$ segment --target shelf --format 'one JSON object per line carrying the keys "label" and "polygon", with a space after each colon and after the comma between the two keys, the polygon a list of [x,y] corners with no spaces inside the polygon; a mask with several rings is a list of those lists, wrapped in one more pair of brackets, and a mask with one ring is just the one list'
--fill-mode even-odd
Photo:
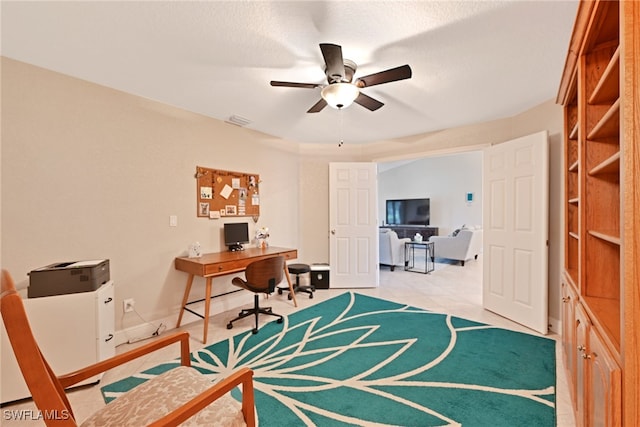
{"label": "shelf", "polygon": [[613,155],[608,158],[598,165],[593,168],[589,171],[589,175],[594,176],[608,174],[619,174],[620,168],[620,152],[618,151]]}
{"label": "shelf", "polygon": [[620,350],[620,301],[616,299],[605,298],[588,296],[584,296],[583,299],[585,303],[588,311],[595,320],[604,330],[607,336],[612,342],[618,351]]}
{"label": "shelf", "polygon": [[577,283],[578,272],[577,268],[567,268],[565,269],[566,273],[567,281],[571,283],[574,288],[578,286],[574,285]]}
{"label": "shelf", "polygon": [[620,70],[620,47],[618,46],[593,92],[588,102],[593,105],[596,104],[610,103],[617,99],[619,95],[619,86],[620,82],[619,78]]}
{"label": "shelf", "polygon": [[587,232],[592,236],[610,243],[616,245],[620,246],[621,244],[621,238],[618,236],[613,235],[613,233],[598,232],[596,231],[591,230]]}
{"label": "shelf", "polygon": [[575,162],[570,165],[568,170],[571,172],[577,172],[578,170],[579,163],[577,159]]}
{"label": "shelf", "polygon": [[569,134],[569,139],[572,140],[577,140],[578,138],[578,133],[579,123],[576,123],[574,127],[571,130]]}
{"label": "shelf", "polygon": [[618,136],[619,134],[620,100],[618,98],[589,133],[587,139],[592,140],[614,136]]}
{"label": "shelf", "polygon": [[568,232],[569,236],[577,240],[579,240],[579,235],[577,233],[573,232]]}

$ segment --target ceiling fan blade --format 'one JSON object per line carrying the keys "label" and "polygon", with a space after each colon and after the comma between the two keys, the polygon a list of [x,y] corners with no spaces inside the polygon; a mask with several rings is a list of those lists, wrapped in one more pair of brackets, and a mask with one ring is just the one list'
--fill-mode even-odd
{"label": "ceiling fan blade", "polygon": [[371,111],[375,111],[385,104],[369,96],[364,94],[361,92],[358,96],[354,101],[355,102]]}
{"label": "ceiling fan blade", "polygon": [[271,81],[270,84],[271,86],[284,87],[304,88],[308,88],[312,89],[314,88],[321,87],[321,85],[320,84],[308,83],[286,82],[280,81]]}
{"label": "ceiling fan blade", "polygon": [[319,112],[327,106],[327,102],[322,98],[308,110],[307,113],[315,113]]}
{"label": "ceiling fan blade", "polygon": [[400,80],[407,79],[412,77],[412,71],[409,65],[405,65],[376,73],[357,79],[356,85],[360,88],[368,87],[381,84]]}
{"label": "ceiling fan blade", "polygon": [[345,71],[344,62],[342,54],[341,46],[333,44],[326,44],[320,44],[320,46],[326,66],[326,73],[329,83],[342,80],[345,76]]}

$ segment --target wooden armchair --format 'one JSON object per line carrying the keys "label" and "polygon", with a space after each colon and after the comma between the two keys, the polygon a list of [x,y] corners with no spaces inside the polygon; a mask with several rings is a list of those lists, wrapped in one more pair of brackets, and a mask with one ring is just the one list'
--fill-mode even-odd
{"label": "wooden armchair", "polygon": [[[0,302],[0,309],[7,334],[22,373],[36,405],[41,412],[47,426],[157,426],[194,425],[240,425],[255,426],[255,416],[253,382],[253,371],[248,368],[242,368],[223,380],[214,384],[190,366],[189,337],[187,331],[171,334],[135,349],[62,376],[55,375],[40,351],[31,331],[20,295],[16,292],[14,283],[7,270],[2,270]],[[145,382],[105,406],[82,423],[78,424],[66,395],[64,389],[112,368],[166,346],[180,342],[181,366]],[[241,405],[231,397],[229,392],[241,384],[243,396]]]}

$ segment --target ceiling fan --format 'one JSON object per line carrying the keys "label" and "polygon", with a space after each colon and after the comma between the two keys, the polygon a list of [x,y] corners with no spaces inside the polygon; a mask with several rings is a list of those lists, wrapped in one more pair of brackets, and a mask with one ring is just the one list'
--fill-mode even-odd
{"label": "ceiling fan", "polygon": [[322,88],[321,94],[322,98],[306,112],[315,113],[319,112],[327,105],[337,109],[346,108],[354,102],[372,111],[376,110],[383,106],[383,103],[361,92],[360,89],[372,86],[410,78],[412,74],[410,66],[405,65],[358,78],[354,80],[354,76],[357,66],[353,61],[343,58],[340,44],[319,44],[325,63],[325,72],[328,84],[304,83],[276,81],[270,81],[271,86],[276,86],[314,89],[318,87]]}

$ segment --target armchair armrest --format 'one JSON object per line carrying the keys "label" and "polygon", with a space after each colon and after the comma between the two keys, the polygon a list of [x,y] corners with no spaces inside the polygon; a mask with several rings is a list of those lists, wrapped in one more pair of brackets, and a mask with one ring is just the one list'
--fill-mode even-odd
{"label": "armchair armrest", "polygon": [[58,377],[63,389],[130,361],[177,342],[180,342],[181,352],[180,351],[181,365],[186,366],[191,366],[190,360],[189,337],[189,333],[185,331],[171,334],[160,338],[142,346],[85,367],[78,370]]}
{"label": "armchair armrest", "polygon": [[442,254],[447,254],[443,257],[445,257],[452,252],[457,252],[459,247],[461,246],[461,240],[455,237],[447,236],[431,236],[429,240],[430,242],[434,242],[434,247],[435,255],[438,256],[440,252]]}
{"label": "armchair armrest", "polygon": [[192,399],[179,408],[173,411],[162,418],[149,425],[149,427],[176,426],[182,423],[239,385],[242,385],[242,410],[246,424],[250,427],[255,426],[255,422],[253,378],[253,371],[247,367],[241,368]]}

